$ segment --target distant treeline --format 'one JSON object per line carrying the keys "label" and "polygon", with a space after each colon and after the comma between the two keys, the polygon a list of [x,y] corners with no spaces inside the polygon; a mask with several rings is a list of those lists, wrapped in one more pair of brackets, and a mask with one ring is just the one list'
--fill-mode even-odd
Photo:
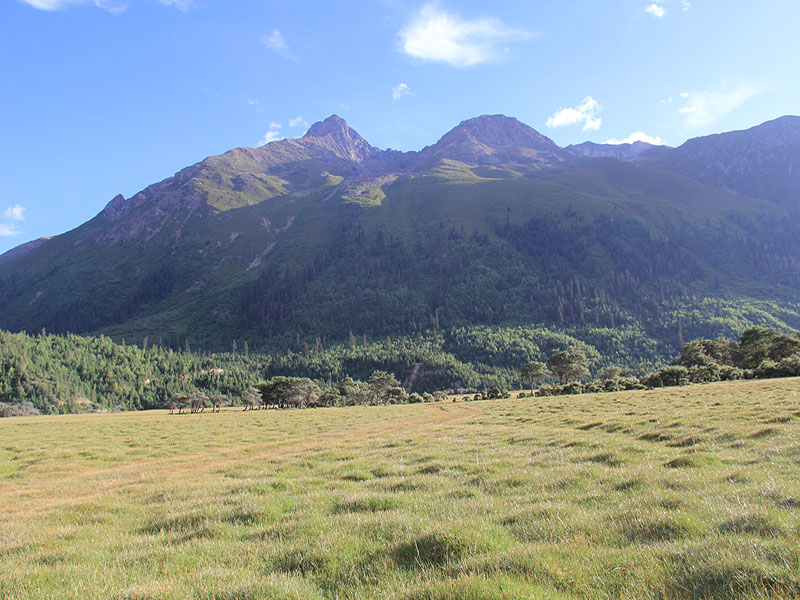
{"label": "distant treeline", "polygon": [[[574,393],[652,387],[733,379],[800,375],[800,337],[764,327],[747,328],[738,341],[698,339],[685,345],[680,356],[671,364],[640,378],[613,363],[615,356],[601,356],[594,346],[566,335],[544,330],[474,328],[452,332],[446,337],[436,332],[395,340],[370,341],[351,338],[349,344],[328,349],[320,342],[301,351],[270,355],[250,354],[245,348],[222,354],[196,355],[187,350],[179,352],[143,342],[141,346],[114,342],[108,337],[12,333],[0,331],[0,415],[69,413],[96,410],[133,410],[155,408],[202,410],[207,406],[227,404],[247,406],[322,406],[416,402],[435,399],[431,393],[444,390],[481,392],[481,397],[498,396],[500,390],[541,382],[540,393]],[[459,360],[453,350],[469,357],[471,362]],[[584,384],[593,371],[601,377]],[[534,361],[547,355],[551,352],[547,364]],[[609,329],[609,337],[626,335]],[[529,365],[541,365],[525,372]],[[557,378],[561,385],[549,384]]]}

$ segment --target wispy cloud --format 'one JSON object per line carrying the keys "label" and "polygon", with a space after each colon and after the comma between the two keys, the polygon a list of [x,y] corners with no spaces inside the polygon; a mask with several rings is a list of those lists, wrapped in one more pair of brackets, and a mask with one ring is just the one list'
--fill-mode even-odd
{"label": "wispy cloud", "polygon": [[102,9],[114,14],[119,14],[127,10],[128,4],[120,0],[21,0],[22,2],[40,10],[51,11],[63,10],[74,6],[92,4]]}
{"label": "wispy cloud", "polygon": [[663,19],[666,14],[666,8],[657,3],[652,3],[643,10],[647,13],[659,19]]}
{"label": "wispy cloud", "polygon": [[290,119],[288,121],[289,126],[293,128],[301,126],[308,128],[309,124],[302,116],[298,116],[298,117]]}
{"label": "wispy cloud", "polygon": [[[62,10],[81,5],[93,5],[113,14],[122,14],[128,7],[130,3],[125,0],[19,0],[22,2],[36,9],[47,11],[55,11]],[[186,12],[193,6],[194,0],[156,0],[161,4]]]}
{"label": "wispy cloud", "polygon": [[411,22],[399,32],[402,51],[413,57],[434,62],[442,62],[455,67],[466,67],[494,61],[500,57],[502,52],[501,43],[524,40],[532,37],[529,32],[512,28],[493,18],[464,19],[457,15],[444,11],[435,1],[425,5]]}
{"label": "wispy cloud", "polygon": [[563,108],[558,111],[546,121],[547,127],[553,128],[578,124],[583,122],[583,130],[596,130],[600,128],[603,120],[595,115],[601,108],[600,104],[591,96],[587,96],[578,106],[574,107]]}
{"label": "wispy cloud", "polygon": [[26,208],[18,204],[8,208],[3,214],[5,218],[16,221],[23,221],[25,218],[24,213]]}
{"label": "wispy cloud", "polygon": [[683,116],[685,124],[690,127],[702,127],[707,126],[719,120],[764,90],[765,86],[760,83],[749,82],[730,88],[722,91],[686,92],[680,94],[685,104],[677,112]]}
{"label": "wispy cloud", "polygon": [[276,29],[271,34],[262,36],[262,42],[271,50],[277,54],[289,60],[297,61],[298,59],[292,52],[289,46],[280,30]]}
{"label": "wispy cloud", "polygon": [[10,237],[15,236],[20,234],[21,232],[16,225],[12,224],[8,224],[0,223],[0,237]]}
{"label": "wispy cloud", "polygon": [[280,126],[276,127],[272,127],[268,130],[264,136],[257,144],[259,147],[278,140],[284,139],[284,136],[282,136],[279,128]]}
{"label": "wispy cloud", "polygon": [[393,100],[399,100],[404,97],[411,94],[411,90],[409,86],[405,83],[401,83],[396,86],[392,88],[392,96]]}
{"label": "wispy cloud", "polygon": [[621,140],[610,138],[605,141],[605,144],[615,145],[626,144],[631,144],[637,142],[643,142],[654,145],[664,145],[663,139],[658,136],[650,136],[643,132],[639,131],[633,133],[627,137]]}
{"label": "wispy cloud", "polygon": [[183,12],[185,12],[192,8],[194,4],[194,0],[158,0],[161,4],[175,8]]}

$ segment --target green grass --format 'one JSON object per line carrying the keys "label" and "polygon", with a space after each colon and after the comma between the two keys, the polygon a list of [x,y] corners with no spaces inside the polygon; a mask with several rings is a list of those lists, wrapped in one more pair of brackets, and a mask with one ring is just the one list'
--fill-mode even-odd
{"label": "green grass", "polygon": [[800,593],[800,436],[800,380],[786,379],[611,394],[400,406],[183,415],[155,412],[6,419],[0,422],[0,594],[1,598],[232,599],[293,598],[515,599],[520,598],[796,598]]}
{"label": "green grass", "polygon": [[380,206],[383,201],[386,197],[386,195],[381,187],[354,186],[347,193],[342,195],[342,199],[345,203],[354,204],[364,207]]}

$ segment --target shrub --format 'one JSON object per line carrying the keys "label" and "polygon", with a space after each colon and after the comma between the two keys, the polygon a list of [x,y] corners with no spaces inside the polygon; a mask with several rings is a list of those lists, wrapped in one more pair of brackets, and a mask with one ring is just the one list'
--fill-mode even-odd
{"label": "shrub", "polygon": [[721,378],[719,365],[713,364],[707,364],[709,365],[692,366],[688,372],[688,380],[692,383],[702,383],[720,381]]}

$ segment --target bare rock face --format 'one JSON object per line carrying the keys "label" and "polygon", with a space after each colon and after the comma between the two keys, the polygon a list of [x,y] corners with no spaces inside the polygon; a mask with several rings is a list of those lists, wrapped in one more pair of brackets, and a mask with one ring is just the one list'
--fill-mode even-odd
{"label": "bare rock face", "polygon": [[322,121],[314,124],[308,131],[302,139],[316,144],[343,159],[358,162],[376,158],[380,155],[381,151],[371,145],[342,119],[335,114]]}
{"label": "bare rock face", "polygon": [[118,194],[108,203],[101,213],[108,220],[113,222],[118,220],[128,212],[133,205],[121,194]]}

